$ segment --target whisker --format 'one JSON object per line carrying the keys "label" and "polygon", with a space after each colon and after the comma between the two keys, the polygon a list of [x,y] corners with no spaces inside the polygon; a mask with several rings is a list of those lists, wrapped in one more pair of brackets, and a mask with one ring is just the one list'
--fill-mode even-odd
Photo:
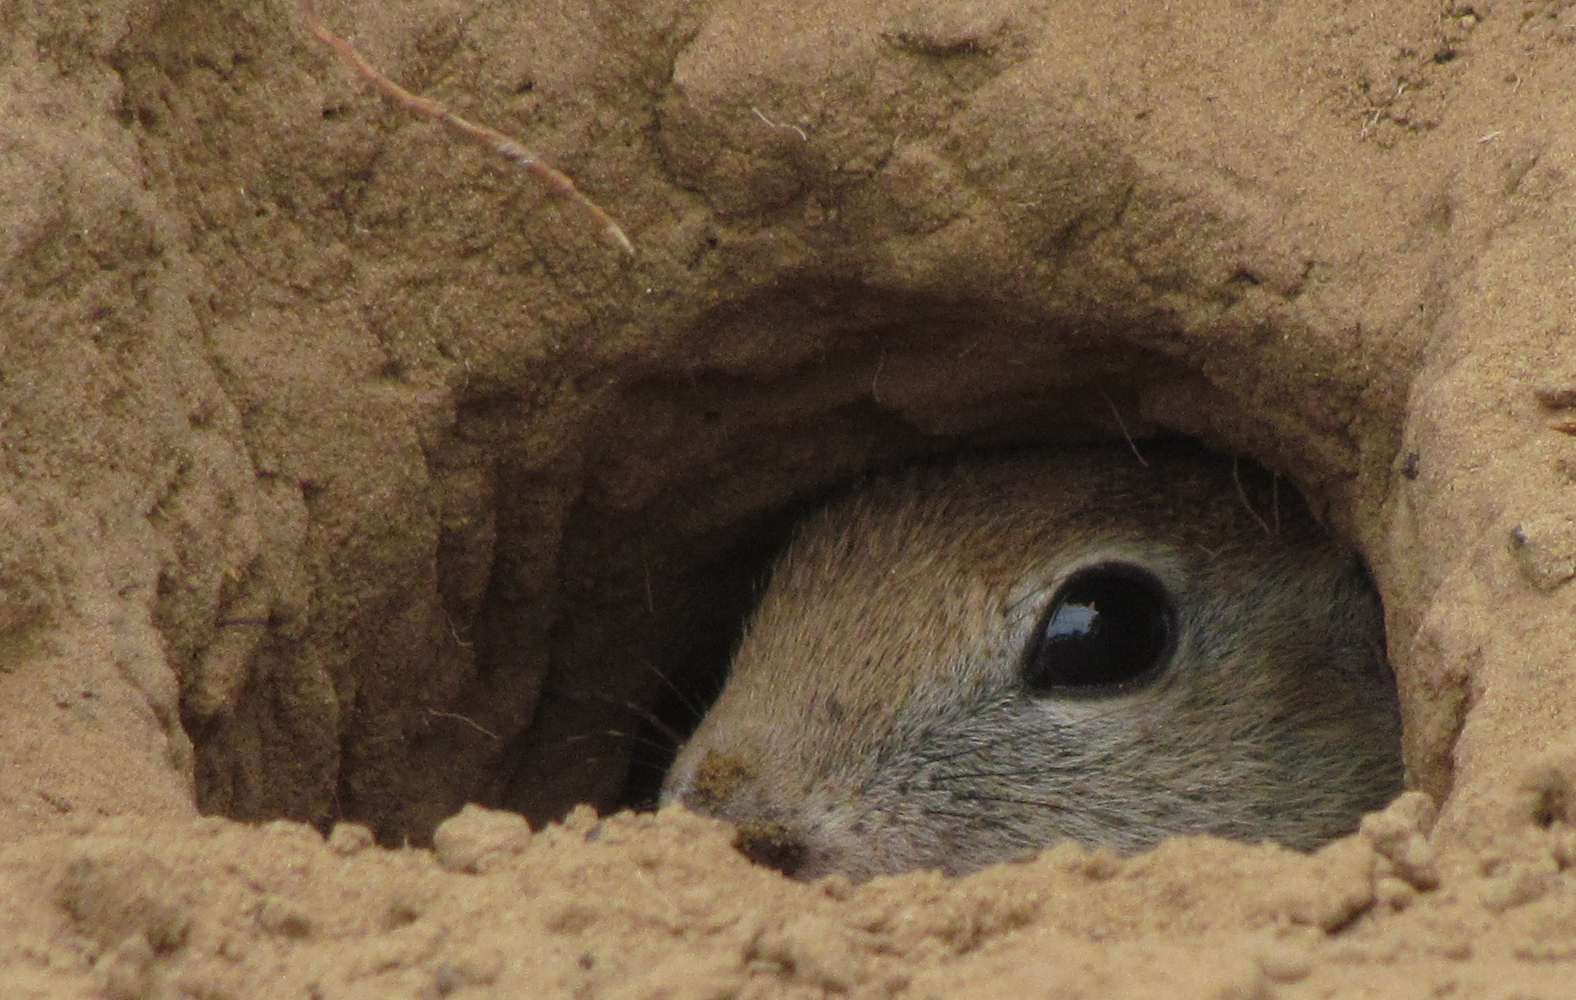
{"label": "whisker", "polygon": [[626,699],[618,699],[598,693],[560,691],[555,693],[565,700],[598,702],[622,709],[649,725],[661,735],[671,741],[671,746],[663,749],[670,749],[683,743],[683,737],[649,708]]}
{"label": "whisker", "polygon": [[[694,697],[692,692],[686,691],[677,684],[662,670],[648,661],[642,661],[641,666],[659,680],[671,693],[690,716],[692,721],[697,722],[705,715],[707,707]],[[674,743],[683,742],[679,738]]]}
{"label": "whisker", "polygon": [[664,750],[676,748],[684,742],[684,738],[654,712],[644,707],[626,701],[622,706],[649,725],[669,742]]}
{"label": "whisker", "polygon": [[674,749],[673,745],[662,743],[640,734],[613,729],[606,729],[596,732],[579,734],[568,737],[564,742],[568,743],[588,741],[598,737],[608,737],[625,742],[632,745],[642,746],[659,751],[665,754],[670,752]]}

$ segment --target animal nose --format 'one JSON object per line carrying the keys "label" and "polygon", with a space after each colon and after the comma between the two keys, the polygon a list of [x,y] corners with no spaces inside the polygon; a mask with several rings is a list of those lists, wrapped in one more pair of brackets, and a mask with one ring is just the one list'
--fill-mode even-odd
{"label": "animal nose", "polygon": [[808,845],[802,835],[780,824],[747,824],[740,827],[732,845],[753,862],[776,870],[793,878],[804,867],[809,855]]}

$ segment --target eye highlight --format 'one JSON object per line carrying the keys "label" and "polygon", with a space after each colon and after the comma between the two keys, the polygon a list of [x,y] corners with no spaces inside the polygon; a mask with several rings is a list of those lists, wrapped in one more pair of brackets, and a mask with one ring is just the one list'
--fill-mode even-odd
{"label": "eye highlight", "polygon": [[1115,694],[1135,688],[1152,679],[1170,658],[1175,646],[1176,611],[1166,588],[1152,572],[1128,563],[1104,563],[1078,570],[1065,581],[1043,613],[1025,652],[1022,675],[1027,690],[1037,696]]}

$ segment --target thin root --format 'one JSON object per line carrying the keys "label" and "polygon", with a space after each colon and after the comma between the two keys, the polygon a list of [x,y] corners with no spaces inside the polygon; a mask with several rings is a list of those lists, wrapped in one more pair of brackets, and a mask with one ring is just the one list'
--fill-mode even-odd
{"label": "thin root", "polygon": [[[1273,537],[1277,534],[1277,530],[1272,528],[1254,507],[1246,491],[1240,475],[1240,459],[1233,455],[1232,462],[1232,476],[1238,496],[1245,508],[1265,533]],[[1279,521],[1277,508],[1276,519],[1277,529]]]}
{"label": "thin root", "polygon": [[1141,466],[1148,468],[1149,463],[1142,454],[1127,427],[1118,407],[1113,399],[1102,390],[1097,390],[1109,407],[1128,446]]}
{"label": "thin root", "polygon": [[452,712],[429,708],[426,713],[433,717],[452,720],[460,722],[495,741],[501,741],[501,737],[496,733],[488,729],[467,716]]}
{"label": "thin root", "polygon": [[495,129],[472,122],[454,113],[438,101],[411,92],[392,81],[360,53],[349,41],[330,30],[317,13],[315,0],[300,0],[307,28],[317,39],[334,51],[340,60],[373,86],[386,98],[416,116],[436,122],[458,136],[485,147],[518,164],[551,194],[575,204],[596,222],[606,237],[633,257],[635,246],[622,229],[600,206],[580,192],[568,176],[540,160],[520,143]]}

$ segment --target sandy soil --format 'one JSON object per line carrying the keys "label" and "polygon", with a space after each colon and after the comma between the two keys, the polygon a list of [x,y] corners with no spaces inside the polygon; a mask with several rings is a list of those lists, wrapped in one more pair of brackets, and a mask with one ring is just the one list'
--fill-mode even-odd
{"label": "sandy soil", "polygon": [[[325,4],[323,13],[403,81],[524,138],[616,216],[638,245],[632,260],[506,165],[380,103],[302,31],[295,5],[274,0],[25,0],[0,10],[0,751],[1,980],[6,997],[496,996],[1562,996],[1576,980],[1576,587],[1576,4],[1389,2],[1114,4],[996,0],[532,4],[477,0]],[[677,814],[561,817],[577,802],[615,808],[642,767],[640,720],[713,675],[759,565],[799,506],[858,470],[959,447],[1117,436],[1179,431],[1282,472],[1368,560],[1382,589],[1405,714],[1411,793],[1353,837],[1308,858],[1276,848],[1184,840],[1132,860],[1068,848],[956,882],[930,876],[800,886],[744,863],[710,823]]]}

